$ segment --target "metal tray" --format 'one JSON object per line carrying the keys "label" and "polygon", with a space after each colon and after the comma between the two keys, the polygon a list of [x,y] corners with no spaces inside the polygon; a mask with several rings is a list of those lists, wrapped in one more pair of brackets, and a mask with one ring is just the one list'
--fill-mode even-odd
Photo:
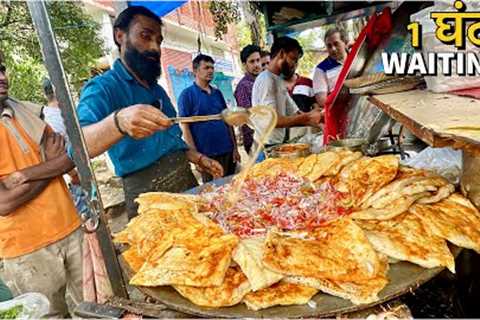
{"label": "metal tray", "polygon": [[[258,311],[249,310],[243,303],[232,307],[214,308],[201,307],[194,304],[179,294],[171,286],[155,287],[137,287],[141,292],[172,309],[178,311],[192,315],[205,317],[238,318],[288,318],[315,317],[330,317],[365,309],[388,301],[414,290],[424,283],[431,279],[441,272],[444,268],[425,269],[419,266],[406,262],[399,262],[391,265],[388,273],[389,283],[379,294],[379,300],[371,304],[355,305],[348,300],[336,297],[320,292],[312,298],[317,306],[301,305],[281,306],[273,307]],[[121,257],[119,257],[128,281],[133,275],[132,271]],[[216,180],[210,183],[216,185],[222,185],[229,182],[233,176],[228,177]],[[200,192],[204,185],[185,192],[192,194]],[[460,248],[452,246],[451,250],[455,257],[460,253]]]}
{"label": "metal tray", "polygon": [[[315,308],[307,305],[278,306],[256,311],[249,310],[243,303],[232,307],[216,308],[211,308],[201,307],[194,304],[180,295],[171,286],[157,287],[136,287],[144,294],[164,304],[171,309],[192,315],[205,317],[238,318],[286,318],[315,317],[329,317],[352,312],[368,308],[381,303],[389,301],[406,293],[413,291],[421,285],[434,277],[443,270],[443,268],[425,269],[407,262],[401,262],[391,265],[388,273],[389,283],[379,294],[379,301],[370,304],[360,305],[353,305],[350,301],[319,292],[312,299],[316,304]],[[133,273],[124,262],[122,263],[128,279],[132,277]]]}

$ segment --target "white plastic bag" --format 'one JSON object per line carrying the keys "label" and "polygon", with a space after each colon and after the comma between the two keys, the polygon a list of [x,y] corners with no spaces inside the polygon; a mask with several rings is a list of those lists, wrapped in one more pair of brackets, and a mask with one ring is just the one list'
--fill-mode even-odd
{"label": "white plastic bag", "polygon": [[44,295],[40,293],[28,293],[18,296],[11,300],[0,303],[0,314],[15,307],[19,306],[20,313],[16,317],[16,319],[38,319],[48,314],[50,306],[48,298]]}
{"label": "white plastic bag", "polygon": [[323,149],[323,133],[308,133],[298,140],[299,143],[307,143],[311,145],[311,152],[314,153],[319,153],[324,150]]}
{"label": "white plastic bag", "polygon": [[436,148],[428,147],[412,158],[402,161],[402,164],[420,169],[424,169],[435,172],[454,184],[459,184],[462,171],[462,152],[449,147],[445,148]]}
{"label": "white plastic bag", "polygon": [[[410,18],[411,22],[419,22],[422,26],[422,51],[425,56],[430,52],[473,52],[480,56],[480,49],[472,44],[466,39],[466,50],[459,50],[453,45],[445,45],[436,38],[435,34],[437,26],[434,20],[430,16],[430,12],[437,11],[458,12],[453,6],[453,1],[442,0],[444,1],[435,1],[434,6],[429,7],[414,14]],[[437,63],[438,76],[424,76],[428,89],[434,92],[445,92],[480,87],[480,78],[478,75],[470,76],[458,75],[455,61],[452,64],[451,76],[444,76],[441,63]],[[467,7],[468,12],[480,11],[480,2],[476,0],[474,1],[464,1]]]}

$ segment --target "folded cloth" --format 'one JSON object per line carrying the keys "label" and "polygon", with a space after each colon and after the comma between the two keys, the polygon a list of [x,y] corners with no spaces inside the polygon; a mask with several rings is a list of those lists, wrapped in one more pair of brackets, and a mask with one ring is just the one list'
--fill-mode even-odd
{"label": "folded cloth", "polygon": [[88,302],[103,303],[107,302],[108,298],[112,297],[113,293],[107,273],[102,253],[101,251],[96,233],[85,233],[83,256],[83,292],[84,300]]}
{"label": "folded cloth", "polygon": [[13,298],[13,296],[11,292],[7,286],[4,283],[0,278],[0,302],[6,301],[9,300]]}
{"label": "folded cloth", "polygon": [[470,89],[458,90],[450,92],[451,93],[455,95],[471,97],[471,98],[480,99],[480,88],[468,88]]}

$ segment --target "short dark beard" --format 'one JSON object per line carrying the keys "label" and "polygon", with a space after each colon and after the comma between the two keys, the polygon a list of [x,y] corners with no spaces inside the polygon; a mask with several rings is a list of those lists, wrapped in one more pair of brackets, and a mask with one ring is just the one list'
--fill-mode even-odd
{"label": "short dark beard", "polygon": [[8,100],[8,95],[4,95],[6,96],[0,96],[0,110],[1,110],[5,107],[6,103],[7,98]]}
{"label": "short dark beard", "polygon": [[289,67],[287,62],[285,61],[284,61],[281,66],[281,70],[280,71],[283,76],[284,79],[290,79],[293,75],[295,73],[295,69],[291,70]]}
{"label": "short dark beard", "polygon": [[6,101],[8,98],[8,96],[1,96],[0,99],[0,117],[4,110],[7,106]]}
{"label": "short dark beard", "polygon": [[[125,61],[131,70],[141,79],[146,81],[150,85],[156,83],[161,74],[160,56],[158,52],[147,51],[143,52],[138,51],[127,39],[126,47],[125,56]],[[155,58],[156,61],[149,59],[151,57]]]}

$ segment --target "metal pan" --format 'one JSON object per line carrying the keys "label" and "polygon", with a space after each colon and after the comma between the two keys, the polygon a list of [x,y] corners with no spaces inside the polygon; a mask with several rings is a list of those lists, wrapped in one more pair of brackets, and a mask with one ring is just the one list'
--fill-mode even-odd
{"label": "metal pan", "polygon": [[[171,286],[157,287],[137,287],[141,292],[172,309],[181,312],[197,316],[217,318],[283,318],[318,317],[329,317],[361,310],[389,301],[397,297],[414,290],[424,283],[431,279],[441,272],[444,268],[425,269],[419,266],[406,262],[391,264],[388,274],[389,282],[387,286],[380,292],[378,301],[370,304],[360,305],[354,305],[348,300],[343,299],[326,294],[320,292],[312,298],[315,306],[303,305],[281,306],[273,307],[258,311],[249,310],[243,303],[232,307],[216,308],[209,308],[197,306],[181,296]],[[204,188],[209,185],[222,185],[229,182],[233,176],[231,176],[213,181],[209,184],[192,189],[185,193],[194,194],[199,193]],[[133,275],[133,272],[123,260],[120,256],[121,262],[128,282]],[[452,246],[451,249],[455,257],[460,253],[460,248]]]}
{"label": "metal pan", "polygon": [[331,141],[325,148],[326,151],[333,151],[343,149],[347,149],[353,151],[358,151],[363,152],[364,148],[367,146],[368,142],[366,139],[356,138],[345,138],[347,139],[342,139]]}
{"label": "metal pan", "polygon": [[287,158],[292,159],[294,158],[305,157],[311,154],[311,145],[307,143],[290,143],[288,144],[283,144],[275,147],[270,151],[270,156],[274,158]]}
{"label": "metal pan", "polygon": [[[360,305],[354,305],[350,301],[322,293],[319,293],[312,298],[314,302],[315,306],[304,305],[278,306],[256,311],[249,310],[243,303],[232,307],[216,308],[209,308],[197,306],[177,293],[171,286],[159,287],[136,287],[143,293],[164,304],[171,309],[185,313],[197,316],[217,318],[293,318],[316,317],[331,317],[365,309],[391,300],[414,290],[424,283],[431,279],[441,272],[444,268],[425,269],[419,266],[406,262],[391,264],[388,274],[389,284],[380,292],[378,301],[370,304]],[[128,280],[133,276],[132,270],[121,259],[121,261]],[[456,257],[461,249],[453,247],[453,252]]]}

